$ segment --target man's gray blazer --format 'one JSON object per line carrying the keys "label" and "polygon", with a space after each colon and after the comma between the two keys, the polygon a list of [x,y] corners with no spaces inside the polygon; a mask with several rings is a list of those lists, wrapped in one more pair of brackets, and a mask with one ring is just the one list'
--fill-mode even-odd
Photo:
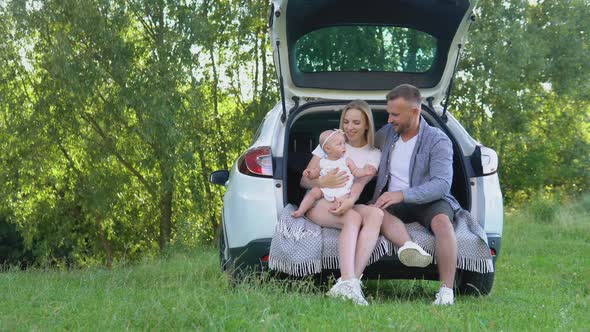
{"label": "man's gray blazer", "polygon": [[[411,157],[410,168],[409,188],[402,191],[405,203],[423,204],[432,202],[439,199],[443,199],[449,203],[454,210],[460,209],[460,205],[450,193],[453,175],[453,154],[452,143],[445,133],[438,128],[430,126],[421,116],[419,131],[416,144]],[[376,201],[388,184],[390,173],[390,159],[395,143],[399,139],[399,135],[392,128],[391,124],[387,124],[376,132],[375,144],[382,152],[375,191],[372,200]]]}

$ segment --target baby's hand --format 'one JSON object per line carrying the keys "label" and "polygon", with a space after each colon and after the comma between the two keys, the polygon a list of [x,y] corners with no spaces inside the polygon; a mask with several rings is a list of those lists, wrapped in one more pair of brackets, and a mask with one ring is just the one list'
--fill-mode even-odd
{"label": "baby's hand", "polygon": [[348,168],[352,171],[356,169],[357,168],[354,162],[349,156],[347,159],[346,157],[346,164]]}
{"label": "baby's hand", "polygon": [[377,169],[373,166],[369,165],[364,166],[366,167],[356,169],[352,172],[355,177],[373,176],[377,173]]}
{"label": "baby's hand", "polygon": [[365,175],[363,176],[375,176],[377,174],[377,170],[374,166],[370,165],[365,165],[365,167],[363,168],[365,172]]}
{"label": "baby's hand", "polygon": [[330,212],[335,215],[340,216],[347,212],[349,209],[353,207],[354,203],[350,199],[349,201],[350,195],[351,194],[347,194],[345,195],[334,199],[334,200],[329,209]]}
{"label": "baby's hand", "polygon": [[335,198],[331,204],[329,208],[329,210],[334,210],[338,209],[341,205],[342,204],[342,200],[339,198]]}

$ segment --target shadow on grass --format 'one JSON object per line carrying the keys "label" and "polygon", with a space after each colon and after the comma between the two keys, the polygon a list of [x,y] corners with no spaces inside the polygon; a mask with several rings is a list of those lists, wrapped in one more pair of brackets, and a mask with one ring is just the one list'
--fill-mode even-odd
{"label": "shadow on grass", "polygon": [[436,282],[424,280],[374,280],[365,282],[365,295],[379,302],[389,302],[393,301],[400,302],[417,302],[431,301],[436,290]]}
{"label": "shadow on grass", "polygon": [[[233,284],[233,288],[254,290],[259,289],[274,292],[279,292],[285,294],[293,294],[291,293],[318,295],[323,296],[335,282],[335,277],[332,276],[326,277],[318,275],[303,277],[294,277],[282,274],[264,273],[250,274],[238,282]],[[379,302],[431,302],[436,291],[437,283],[432,281],[424,280],[363,280],[363,291],[368,300]]]}

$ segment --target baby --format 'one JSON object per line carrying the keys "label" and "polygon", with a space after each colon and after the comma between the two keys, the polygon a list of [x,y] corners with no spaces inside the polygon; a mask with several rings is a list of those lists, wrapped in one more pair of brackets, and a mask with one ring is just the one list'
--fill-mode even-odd
{"label": "baby", "polygon": [[362,168],[357,167],[351,159],[345,157],[346,150],[345,143],[345,136],[342,130],[339,129],[335,130],[327,130],[321,133],[319,140],[321,147],[326,154],[325,158],[320,159],[319,168],[307,168],[302,174],[310,179],[314,179],[327,174],[331,171],[337,168],[341,171],[347,172],[348,180],[343,187],[335,188],[321,188],[315,187],[308,191],[297,210],[292,213],[292,217],[301,217],[312,207],[317,200],[323,198],[332,203],[331,210],[339,207],[343,198],[347,197],[350,193],[353,182],[353,177],[361,177],[369,175],[375,175],[375,168],[370,166]]}

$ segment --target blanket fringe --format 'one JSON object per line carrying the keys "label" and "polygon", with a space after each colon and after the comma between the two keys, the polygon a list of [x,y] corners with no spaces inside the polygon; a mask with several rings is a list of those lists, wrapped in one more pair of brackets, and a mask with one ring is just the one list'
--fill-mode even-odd
{"label": "blanket fringe", "polygon": [[457,268],[459,269],[466,270],[479,273],[489,273],[494,272],[494,267],[492,259],[477,259],[465,257],[460,257],[457,261]]}
{"label": "blanket fringe", "polygon": [[[330,256],[323,257],[322,260],[311,260],[297,263],[284,261],[272,256],[269,259],[269,268],[275,270],[299,277],[319,273],[324,269],[339,269],[339,261],[338,257]],[[494,272],[493,259],[478,259],[462,257],[457,259],[457,268],[479,273],[489,273]],[[383,256],[387,254],[397,253],[397,249],[389,242],[381,241],[370,258],[369,264],[376,262]]]}
{"label": "blanket fringe", "polygon": [[300,277],[308,275],[320,273],[322,269],[322,265],[320,260],[312,260],[300,262],[287,262],[287,261],[278,259],[274,256],[269,256],[269,269],[275,270],[289,274],[295,276]]}
{"label": "blanket fringe", "polygon": [[391,242],[387,241],[380,240],[371,255],[368,263],[369,265],[377,261],[382,257],[388,254],[392,251],[392,246]]}
{"label": "blanket fringe", "polygon": [[338,269],[339,267],[339,258],[336,256],[324,256],[322,259],[322,267],[325,269]]}
{"label": "blanket fringe", "polygon": [[[340,268],[340,262],[337,256],[326,256],[319,260],[312,260],[301,262],[290,262],[276,258],[275,256],[270,256],[268,263],[270,269],[286,273],[293,276],[302,277],[307,275],[320,273],[324,269],[336,270]],[[457,260],[457,267],[458,269],[481,273],[489,273],[494,272],[494,263],[492,259],[481,259],[465,257],[459,257]],[[380,241],[369,260],[369,264],[373,264],[384,256],[387,255],[397,254],[397,247],[393,246],[389,241]],[[428,252],[432,255],[433,253]]]}

